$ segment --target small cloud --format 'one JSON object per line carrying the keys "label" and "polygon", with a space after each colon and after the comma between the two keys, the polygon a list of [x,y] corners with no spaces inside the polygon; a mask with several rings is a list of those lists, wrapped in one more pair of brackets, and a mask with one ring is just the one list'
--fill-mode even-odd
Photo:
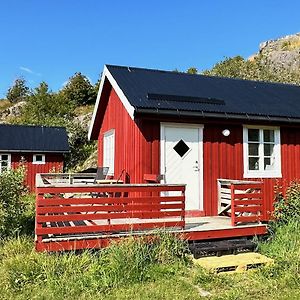
{"label": "small cloud", "polygon": [[30,69],[26,67],[22,67],[21,65],[20,70],[21,70],[31,74],[33,74],[33,71]]}
{"label": "small cloud", "polygon": [[31,74],[39,76],[41,76],[41,73],[34,72],[34,71],[27,67],[21,66],[20,65],[19,69],[28,73]]}

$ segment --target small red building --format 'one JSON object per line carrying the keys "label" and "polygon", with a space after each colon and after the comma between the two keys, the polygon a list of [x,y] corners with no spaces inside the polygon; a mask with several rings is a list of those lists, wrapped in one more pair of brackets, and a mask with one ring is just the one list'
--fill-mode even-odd
{"label": "small red building", "polygon": [[165,183],[186,183],[186,210],[193,215],[213,216],[218,214],[220,179],[241,180],[258,180],[263,181],[264,196],[263,201],[263,220],[267,220],[273,207],[275,185],[285,185],[292,180],[300,178],[300,86],[250,81],[173,72],[105,65],[89,132],[89,139],[98,141],[98,165],[109,167],[109,175],[118,178],[124,169],[127,182],[138,183],[158,179]]}
{"label": "small red building", "polygon": [[31,191],[35,188],[35,178],[37,173],[61,172],[63,168],[64,154],[69,151],[68,139],[66,129],[62,127],[27,126],[23,125],[14,125],[0,124],[0,173],[7,169],[11,168],[15,169],[21,165],[25,166],[26,174],[25,182]]}

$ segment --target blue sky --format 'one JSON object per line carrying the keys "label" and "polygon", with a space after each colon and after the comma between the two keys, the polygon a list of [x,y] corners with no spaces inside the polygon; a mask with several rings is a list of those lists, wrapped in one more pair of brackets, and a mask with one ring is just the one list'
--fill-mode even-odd
{"label": "blue sky", "polygon": [[260,42],[300,31],[299,13],[300,9],[300,1],[258,0],[245,1],[239,0],[216,0],[156,1],[128,0],[124,1],[74,0],[8,0],[0,3],[0,98],[4,96],[8,88],[17,77],[23,76],[32,88],[42,81],[46,81],[52,90],[60,89],[69,77],[78,71],[89,77],[93,83],[97,80],[105,63],[171,70],[175,69],[184,70],[193,65],[200,70],[208,68],[225,57],[240,55],[247,57],[256,52]]}

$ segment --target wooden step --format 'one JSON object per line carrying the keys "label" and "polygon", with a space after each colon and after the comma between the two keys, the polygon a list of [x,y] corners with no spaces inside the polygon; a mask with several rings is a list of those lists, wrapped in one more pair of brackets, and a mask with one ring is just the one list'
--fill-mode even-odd
{"label": "wooden step", "polygon": [[189,248],[195,259],[202,257],[215,256],[219,256],[229,254],[235,254],[245,252],[254,251],[256,246],[251,240],[244,238],[240,238],[236,239],[217,240],[213,241],[196,241],[189,244]]}

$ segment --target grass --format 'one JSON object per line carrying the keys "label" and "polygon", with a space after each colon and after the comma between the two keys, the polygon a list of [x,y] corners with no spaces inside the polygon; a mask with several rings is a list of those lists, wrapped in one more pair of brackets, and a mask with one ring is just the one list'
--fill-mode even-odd
{"label": "grass", "polygon": [[275,260],[274,265],[239,274],[224,275],[217,275],[208,272],[198,266],[194,266],[185,254],[186,244],[169,234],[162,232],[157,233],[159,237],[150,241],[143,239],[130,238],[101,251],[94,252],[86,251],[80,254],[72,253],[57,254],[38,253],[34,252],[32,237],[24,236],[2,241],[0,247],[0,287],[2,299],[127,299],[201,299],[202,290],[209,292],[207,299],[300,299],[300,221],[291,221],[275,229],[277,234],[270,239],[259,244],[259,251]]}
{"label": "grass", "polygon": [[300,47],[300,39],[299,37],[286,41],[284,41],[281,46],[282,50],[287,51],[291,51],[297,49],[299,49]]}

